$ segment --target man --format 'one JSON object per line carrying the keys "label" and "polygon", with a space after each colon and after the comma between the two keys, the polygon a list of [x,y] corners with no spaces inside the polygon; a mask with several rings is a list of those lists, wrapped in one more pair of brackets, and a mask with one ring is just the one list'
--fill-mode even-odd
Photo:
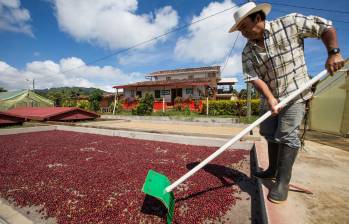
{"label": "man", "polygon": [[261,178],[276,179],[275,184],[268,194],[268,199],[277,204],[287,199],[289,185],[293,165],[300,147],[300,140],[298,136],[299,128],[305,112],[305,102],[312,97],[311,91],[307,90],[284,108],[276,109],[277,103],[310,80],[304,58],[304,38],[321,38],[328,51],[328,57],[325,65],[331,75],[345,65],[339,50],[335,30],[332,26],[332,22],[316,16],[305,16],[296,13],[290,14],[272,21],[266,21],[265,18],[271,10],[271,4],[257,4],[250,2],[241,6],[234,14],[235,24],[228,32],[240,31],[248,41],[242,53],[242,59],[243,71],[246,81],[251,82],[261,94],[261,113],[271,110],[273,115],[260,125],[260,133],[266,138],[268,145],[269,166],[266,171],[254,173],[255,176]]}

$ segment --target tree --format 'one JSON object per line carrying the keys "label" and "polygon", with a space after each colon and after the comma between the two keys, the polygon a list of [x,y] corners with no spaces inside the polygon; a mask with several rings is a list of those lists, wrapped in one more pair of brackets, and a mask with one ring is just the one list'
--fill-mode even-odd
{"label": "tree", "polygon": [[102,100],[103,96],[103,91],[99,89],[95,89],[90,95],[89,97],[90,105],[90,109],[94,111],[99,111],[100,107],[100,101]]}
{"label": "tree", "polygon": [[0,92],[7,92],[7,90],[1,87],[0,88]]}
{"label": "tree", "polygon": [[54,101],[55,106],[62,106],[63,101],[64,99],[63,100],[63,96],[62,92],[55,91],[51,91],[53,92],[49,92],[47,95],[47,98],[52,99],[50,100]]}
{"label": "tree", "polygon": [[247,90],[245,89],[241,89],[238,96],[240,99],[247,99]]}
{"label": "tree", "polygon": [[152,94],[146,93],[145,96],[142,97],[137,108],[136,108],[132,110],[132,114],[139,115],[151,115],[153,111],[154,98]]}

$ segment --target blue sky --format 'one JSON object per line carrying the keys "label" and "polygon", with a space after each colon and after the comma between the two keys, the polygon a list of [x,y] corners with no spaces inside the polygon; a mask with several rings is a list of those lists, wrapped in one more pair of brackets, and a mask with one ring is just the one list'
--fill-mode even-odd
{"label": "blue sky", "polygon": [[[147,73],[160,70],[215,65],[224,65],[237,34],[228,34],[228,30],[233,22],[233,9],[216,15],[131,50],[116,54],[119,51],[203,18],[245,2],[227,0],[223,1],[151,0],[78,0],[74,1],[64,0],[0,0],[0,86],[9,90],[28,88],[28,80],[35,79],[37,89],[65,86],[97,87],[110,91],[112,86],[143,80]],[[314,8],[349,12],[349,1],[345,0],[332,1],[330,5],[327,0],[313,1],[297,1],[271,1],[273,8],[267,20],[271,20],[289,13],[296,12],[306,15],[317,15],[332,20],[337,29],[339,44],[345,58],[349,56],[349,48],[347,43],[349,31],[348,13],[309,9]],[[327,54],[321,41],[309,38],[305,43],[306,60],[310,74],[314,75],[323,69]],[[245,87],[241,71],[241,50],[246,41],[240,35],[223,71],[222,77],[236,77],[239,81],[236,87],[240,89]],[[94,63],[90,63],[109,55],[113,55]],[[292,7],[279,4],[289,4],[303,7]]]}

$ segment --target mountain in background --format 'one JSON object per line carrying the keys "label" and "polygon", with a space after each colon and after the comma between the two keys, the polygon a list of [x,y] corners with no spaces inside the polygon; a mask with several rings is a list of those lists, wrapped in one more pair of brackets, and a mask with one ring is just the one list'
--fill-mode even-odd
{"label": "mountain in background", "polygon": [[76,99],[81,98],[89,99],[96,98],[101,98],[103,94],[104,95],[106,94],[110,94],[110,93],[100,89],[96,88],[73,87],[72,87],[58,87],[60,88],[40,89],[36,89],[35,92],[36,93],[42,96],[52,100],[54,101],[56,106],[75,106],[72,104],[76,104]]}
{"label": "mountain in background", "polygon": [[35,91],[36,93],[46,97],[51,96],[49,95],[60,94],[65,96],[68,98],[73,98],[81,96],[89,96],[94,91],[99,90],[103,92],[103,94],[107,93],[109,93],[105,91],[97,88],[93,88],[77,87],[56,87],[58,88],[42,89],[36,89]]}

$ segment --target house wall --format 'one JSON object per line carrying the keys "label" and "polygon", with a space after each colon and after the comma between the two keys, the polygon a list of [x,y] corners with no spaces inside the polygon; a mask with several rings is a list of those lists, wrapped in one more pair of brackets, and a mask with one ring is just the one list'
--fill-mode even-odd
{"label": "house wall", "polygon": [[[142,98],[147,93],[152,94],[155,98],[155,90],[160,90],[160,98],[154,100],[162,100],[162,98],[165,98],[165,102],[171,102],[171,89],[173,88],[164,87],[166,88],[162,87],[154,88],[155,87],[150,88],[146,88],[142,87],[143,88],[137,88],[137,91],[142,91]],[[205,94],[205,87],[203,86],[196,86],[192,87],[185,87],[181,88],[182,90],[182,96],[183,100],[184,100],[190,97],[191,95],[192,99],[198,99]],[[124,94],[126,99],[129,98],[134,98],[136,94],[136,89],[124,89]],[[192,94],[187,91],[187,89],[193,89],[193,93]],[[169,94],[165,94],[166,91]]]}

